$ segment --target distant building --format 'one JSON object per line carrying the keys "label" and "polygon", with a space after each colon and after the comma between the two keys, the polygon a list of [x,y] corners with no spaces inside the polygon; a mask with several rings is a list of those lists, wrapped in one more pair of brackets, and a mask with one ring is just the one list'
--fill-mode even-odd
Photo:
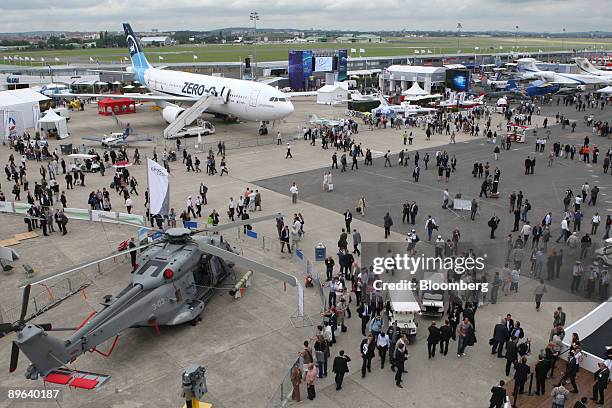
{"label": "distant building", "polygon": [[155,37],[142,37],[140,40],[141,44],[145,46],[169,46],[173,44],[173,40],[168,36],[157,36]]}
{"label": "distant building", "polygon": [[381,43],[385,41],[381,36],[369,34],[359,34],[361,35],[345,36],[341,36],[336,38],[336,42],[341,43]]}

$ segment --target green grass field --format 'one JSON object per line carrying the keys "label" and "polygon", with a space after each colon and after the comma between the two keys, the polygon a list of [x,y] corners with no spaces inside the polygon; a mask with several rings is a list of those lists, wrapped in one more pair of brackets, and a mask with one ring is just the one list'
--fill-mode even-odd
{"label": "green grass field", "polygon": [[[612,39],[596,39],[584,38],[563,40],[556,38],[522,38],[460,37],[458,41],[456,37],[418,37],[420,38],[393,39],[386,43],[378,44],[370,44],[356,43],[352,44],[330,43],[286,44],[257,44],[257,61],[271,61],[286,60],[288,50],[297,49],[338,49],[345,48],[366,49],[362,56],[412,56],[421,55],[420,50],[429,50],[434,54],[441,54],[455,53],[459,50],[465,54],[519,51],[526,52],[557,50],[583,49],[596,50],[612,48]],[[196,62],[237,62],[254,53],[254,46],[247,44],[227,44],[221,45],[150,47],[145,50],[150,62],[155,63]],[[35,58],[35,62],[21,62],[20,65],[42,65],[41,57],[45,58],[45,64],[88,63],[90,57],[101,62],[113,62],[119,64],[122,58],[127,56],[127,50],[119,48],[100,48],[95,49],[60,50],[56,51],[22,51],[0,52],[0,63],[8,63],[1,56],[16,56]],[[55,57],[61,60],[55,62]],[[414,53],[417,49],[419,54]]]}

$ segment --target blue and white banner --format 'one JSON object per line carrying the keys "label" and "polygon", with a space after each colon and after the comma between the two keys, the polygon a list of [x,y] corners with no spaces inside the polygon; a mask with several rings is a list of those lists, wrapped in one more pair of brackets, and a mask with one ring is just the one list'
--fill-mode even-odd
{"label": "blue and white banner", "polygon": [[166,217],[169,213],[169,175],[165,168],[164,168],[156,162],[147,158],[148,186],[150,201],[150,214],[155,215],[159,214]]}

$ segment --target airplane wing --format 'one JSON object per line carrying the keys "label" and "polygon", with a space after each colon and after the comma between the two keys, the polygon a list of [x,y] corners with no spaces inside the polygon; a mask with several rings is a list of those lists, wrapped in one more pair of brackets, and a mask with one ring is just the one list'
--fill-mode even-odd
{"label": "airplane wing", "polygon": [[103,141],[104,137],[88,136],[84,136],[80,139],[92,141],[101,142]]}
{"label": "airplane wing", "polygon": [[136,100],[153,101],[161,101],[184,102],[196,102],[199,98],[181,96],[165,95],[148,95],[150,94],[135,95],[131,94],[128,96],[121,94],[83,94],[65,93],[60,94],[53,94],[54,97],[72,97],[95,98],[104,98],[119,99],[128,98]]}
{"label": "airplane wing", "polygon": [[308,91],[306,92],[292,92],[282,93],[286,96],[285,97],[291,98],[291,97],[310,96],[316,96],[318,92],[314,91]]}
{"label": "airplane wing", "polygon": [[100,73],[111,73],[115,74],[132,75],[134,74],[134,72],[118,70],[108,70],[92,69],[88,69],[87,72]]}
{"label": "airplane wing", "polygon": [[146,142],[154,141],[154,138],[150,136],[144,135],[131,135],[123,142],[127,144],[135,142],[141,142],[148,141]]}

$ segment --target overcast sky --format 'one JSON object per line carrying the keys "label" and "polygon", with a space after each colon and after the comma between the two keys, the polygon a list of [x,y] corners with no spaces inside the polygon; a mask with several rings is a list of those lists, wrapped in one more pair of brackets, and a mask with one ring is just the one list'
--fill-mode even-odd
{"label": "overcast sky", "polygon": [[457,23],[461,22],[464,31],[494,29],[514,31],[516,25],[523,31],[539,31],[560,32],[564,27],[568,32],[593,30],[612,31],[612,2],[608,0],[386,0],[382,2],[357,0],[286,0],[272,1],[250,0],[72,0],[0,0],[0,32],[13,32],[48,30],[73,31],[121,31],[121,22],[130,21],[136,31],[147,31],[153,28],[164,30],[205,30],[234,26],[250,26],[249,11],[258,11],[260,15],[259,27],[274,28],[381,30],[397,29],[418,30],[456,29]]}

